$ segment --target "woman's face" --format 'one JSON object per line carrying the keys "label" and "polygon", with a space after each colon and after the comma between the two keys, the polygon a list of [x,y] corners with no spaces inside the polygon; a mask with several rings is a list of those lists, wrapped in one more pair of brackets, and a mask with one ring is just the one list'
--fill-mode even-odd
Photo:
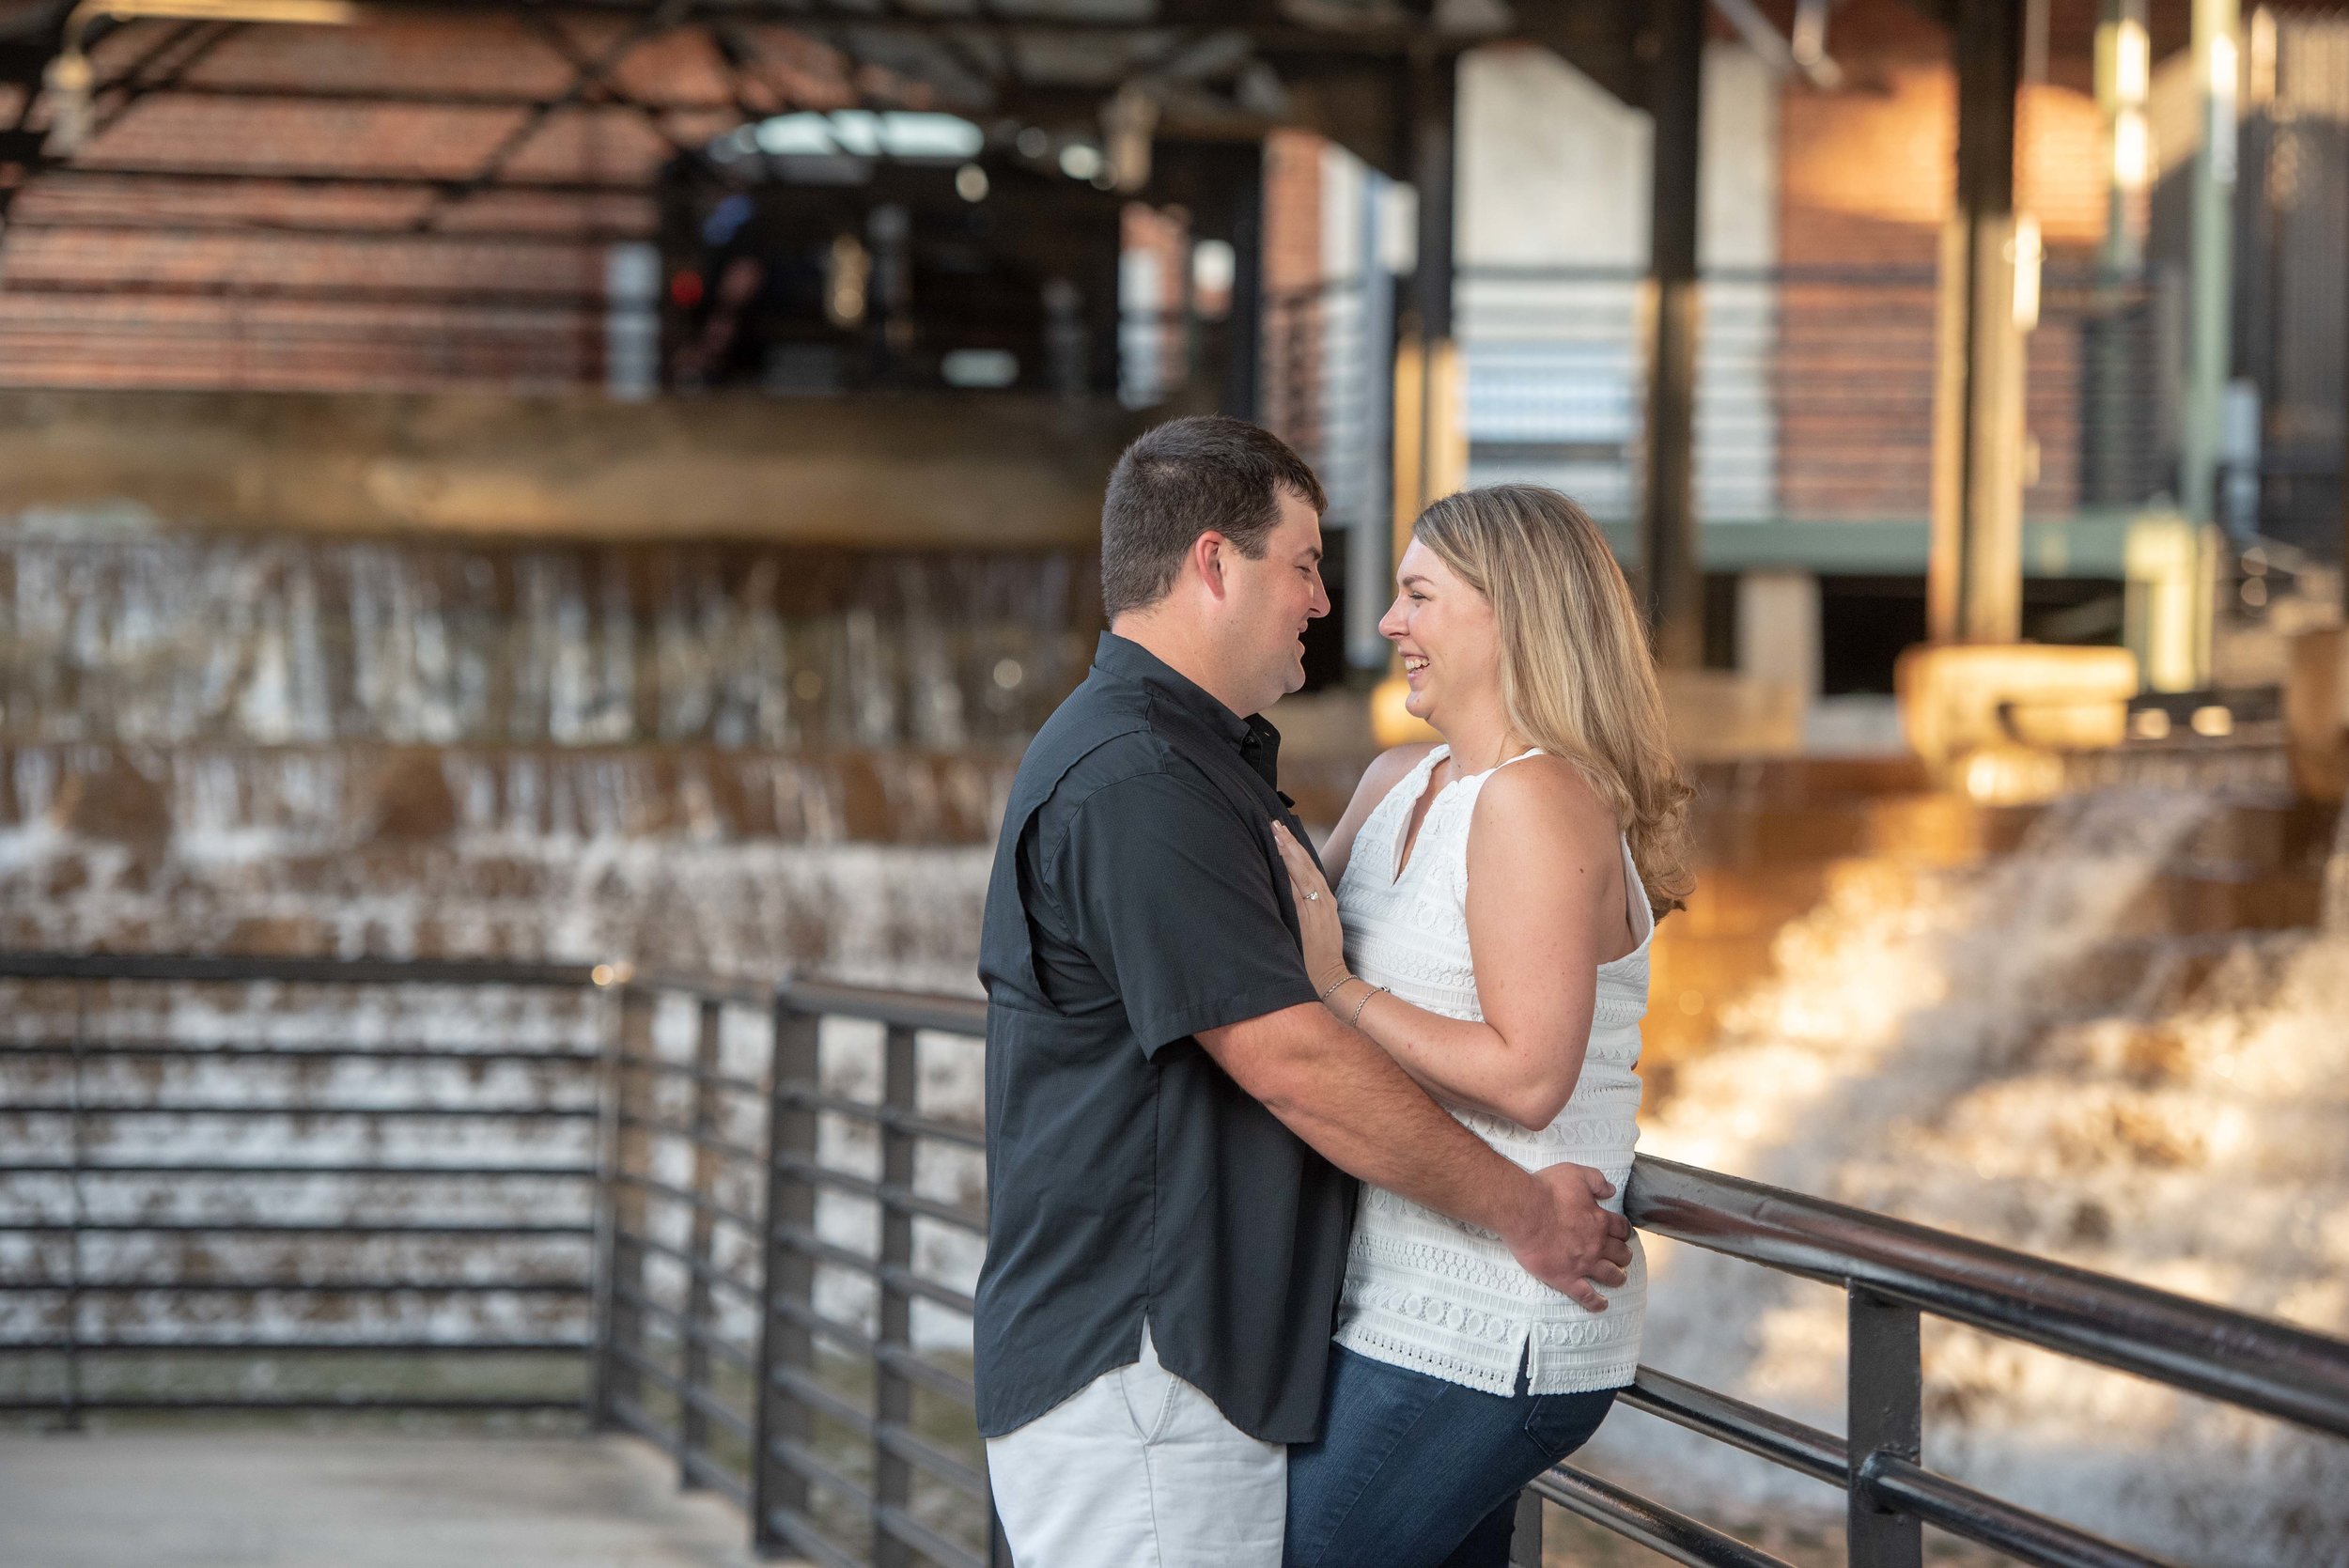
{"label": "woman's face", "polygon": [[1501,701],[1500,644],[1496,616],[1488,600],[1455,575],[1433,551],[1414,540],[1397,567],[1398,596],[1379,624],[1379,632],[1397,645],[1409,689],[1405,706],[1412,715],[1439,727],[1446,709],[1456,715]]}

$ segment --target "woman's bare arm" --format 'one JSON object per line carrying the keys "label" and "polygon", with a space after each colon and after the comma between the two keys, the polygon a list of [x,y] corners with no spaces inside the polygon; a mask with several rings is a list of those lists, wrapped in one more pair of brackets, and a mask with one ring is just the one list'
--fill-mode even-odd
{"label": "woman's bare arm", "polygon": [[1612,818],[1569,764],[1541,756],[1512,765],[1486,782],[1475,807],[1469,842],[1468,924],[1484,1021],[1452,1019],[1379,992],[1363,1003],[1359,986],[1344,986],[1329,1004],[1355,1021],[1417,1080],[1443,1100],[1535,1128],[1548,1124],[1565,1105],[1580,1074],[1595,1005],[1597,965],[1627,949],[1626,893]]}

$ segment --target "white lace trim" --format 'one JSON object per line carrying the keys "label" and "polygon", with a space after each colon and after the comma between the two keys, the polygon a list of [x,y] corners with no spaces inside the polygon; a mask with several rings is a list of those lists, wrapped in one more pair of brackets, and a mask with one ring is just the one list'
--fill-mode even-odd
{"label": "white lace trim", "polygon": [[[1365,1356],[1486,1391],[1510,1394],[1522,1359],[1532,1392],[1575,1392],[1624,1386],[1637,1368],[1645,1296],[1644,1253],[1634,1237],[1634,1263],[1605,1313],[1595,1314],[1527,1275],[1494,1233],[1451,1219],[1381,1188],[1366,1188],[1349,1252],[1336,1343]],[[1413,1004],[1447,1017],[1482,1020],[1466,923],[1467,843],[1476,800],[1491,771],[1456,780],[1431,802],[1408,864],[1394,874],[1401,832],[1449,749],[1438,746],[1377,805],[1358,835],[1338,895],[1350,968]],[[1567,1106],[1547,1128],[1528,1129],[1481,1112],[1453,1107],[1455,1117],[1511,1160],[1532,1170],[1569,1159],[1599,1168],[1621,1188],[1638,1139],[1640,1022],[1645,1015],[1653,924],[1626,842],[1623,846],[1628,897],[1642,920],[1643,938],[1631,954],[1599,967],[1594,1019],[1584,1068]]]}

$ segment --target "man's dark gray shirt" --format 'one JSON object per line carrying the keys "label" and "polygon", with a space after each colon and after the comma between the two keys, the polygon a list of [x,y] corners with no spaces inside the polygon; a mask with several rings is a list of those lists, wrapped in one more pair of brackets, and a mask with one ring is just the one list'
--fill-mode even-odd
{"label": "man's dark gray shirt", "polygon": [[1207,1394],[1238,1429],[1268,1441],[1297,1442],[1315,1436],[1356,1187],[1227,1077],[1193,1037],[1199,1032],[1317,1000],[1301,960],[1295,912],[1269,822],[1310,843],[1276,787],[1278,733],[1259,717],[1244,720],[1133,642],[1105,633],[1087,678],[1036,735],[1015,779],[988,894],[979,969],[989,997],[986,1070],[989,1236],[977,1291],[975,1371],[980,1431],[1000,1436],[1040,1416],[1109,1370],[1135,1361],[1145,1315],[1162,1364]]}

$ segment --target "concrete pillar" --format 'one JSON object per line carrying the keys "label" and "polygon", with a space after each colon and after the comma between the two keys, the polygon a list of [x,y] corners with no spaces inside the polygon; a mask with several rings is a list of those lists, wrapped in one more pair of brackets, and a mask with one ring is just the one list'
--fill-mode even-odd
{"label": "concrete pillar", "polygon": [[2191,0],[2192,63],[2201,105],[2201,143],[2193,163],[2186,396],[2180,446],[2181,505],[2191,520],[2207,525],[2217,519],[2217,477],[2225,423],[2224,407],[2232,364],[2233,196],[2238,158],[2239,11],[2237,0]]}
{"label": "concrete pillar", "polygon": [[[1416,195],[1416,233],[1411,282],[1402,297],[1393,351],[1392,441],[1392,553],[1397,561],[1408,547],[1412,524],[1426,503],[1463,487],[1468,477],[1464,373],[1454,332],[1457,56],[1447,54],[1413,57],[1399,80],[1408,144],[1404,150]],[[1403,709],[1407,690],[1398,667],[1389,664],[1393,673],[1374,691],[1372,707],[1373,733],[1381,746],[1431,737],[1434,732]]]}
{"label": "concrete pillar", "polygon": [[1737,667],[1741,675],[1791,686],[1806,708],[1819,694],[1821,680],[1821,617],[1819,579],[1815,573],[1797,569],[1755,569],[1741,574],[1737,582],[1736,640]]}
{"label": "concrete pillar", "polygon": [[661,374],[659,303],[662,280],[658,248],[647,242],[630,241],[609,246],[605,254],[605,380],[607,395],[617,400],[639,401],[654,396],[660,389]]}
{"label": "concrete pillar", "polygon": [[1408,544],[1410,524],[1428,502],[1460,488],[1467,480],[1464,378],[1454,331],[1457,57],[1446,54],[1412,60],[1407,77],[1408,161],[1416,194],[1416,242],[1411,283],[1404,297],[1394,349],[1394,550],[1397,560]]}
{"label": "concrete pillar", "polygon": [[[1346,646],[1348,666],[1361,671],[1385,671],[1392,650],[1377,628],[1392,598],[1392,463],[1381,460],[1391,450],[1392,385],[1371,384],[1363,389],[1362,512],[1351,521],[1346,553]],[[1361,368],[1370,370],[1392,361],[1395,282],[1388,265],[1383,230],[1391,181],[1374,169],[1364,169],[1359,181],[1357,262],[1362,284],[1361,313]]]}
{"label": "concrete pillar", "polygon": [[2023,298],[2035,303],[2036,286],[2018,293],[2018,267],[2037,267],[2035,226],[2018,219],[2015,204],[2015,103],[2021,67],[2023,0],[1955,0],[1958,112],[1956,210],[1943,236],[1936,387],[1932,541],[1928,571],[1928,631],[1935,642],[2014,642],[2019,637],[2023,469]]}
{"label": "concrete pillar", "polygon": [[1653,307],[1641,565],[1657,657],[1668,668],[1696,668],[1703,664],[1703,582],[1693,487],[1693,426],[1700,300],[1698,270],[1699,176],[1705,0],[1661,0],[1653,9],[1656,49],[1647,100],[1654,129],[1651,174],[1651,282]]}

